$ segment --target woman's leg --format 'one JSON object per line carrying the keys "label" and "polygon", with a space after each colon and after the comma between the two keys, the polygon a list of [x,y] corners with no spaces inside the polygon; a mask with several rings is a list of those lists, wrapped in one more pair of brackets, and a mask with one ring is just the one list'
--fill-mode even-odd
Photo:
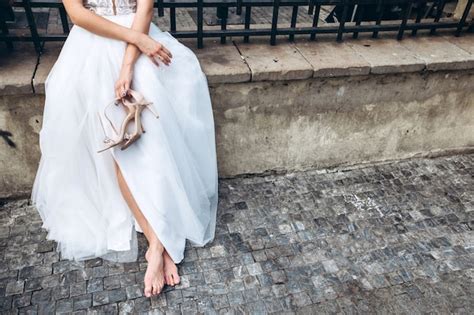
{"label": "woman's leg", "polygon": [[120,189],[132,213],[140,226],[148,241],[149,247],[145,255],[145,257],[148,263],[144,281],[145,285],[145,295],[149,296],[153,294],[159,294],[164,284],[164,280],[169,285],[173,285],[179,283],[179,277],[176,266],[164,248],[148,221],[139,208],[124,178],[116,161],[114,159],[115,168]]}
{"label": "woman's leg", "polygon": [[150,297],[148,296],[159,294],[164,285],[163,262],[163,255],[164,247],[154,232],[152,228],[139,208],[128,187],[116,161],[114,161],[119,185],[121,192],[129,207],[141,228],[149,244],[145,257],[148,263],[144,279],[145,289],[145,296]]}

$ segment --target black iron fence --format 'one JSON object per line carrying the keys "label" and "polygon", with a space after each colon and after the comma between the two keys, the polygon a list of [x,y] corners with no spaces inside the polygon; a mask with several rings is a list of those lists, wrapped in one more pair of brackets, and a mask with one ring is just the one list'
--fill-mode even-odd
{"label": "black iron fence", "polygon": [[[344,34],[351,34],[355,38],[361,33],[371,33],[374,38],[378,36],[379,32],[396,32],[399,41],[408,30],[413,36],[420,30],[428,30],[432,35],[439,29],[452,29],[454,35],[458,36],[464,31],[473,29],[473,20],[467,20],[474,0],[468,0],[462,15],[459,19],[447,18],[442,16],[447,0],[428,1],[424,0],[155,0],[155,6],[160,17],[169,14],[169,33],[178,38],[196,38],[198,47],[203,48],[203,38],[220,38],[221,43],[225,43],[228,37],[242,37],[247,42],[250,37],[261,36],[268,36],[271,45],[275,45],[277,36],[287,36],[289,40],[294,40],[295,35],[307,35],[312,41],[320,34],[334,34],[337,41],[343,40]],[[42,43],[49,41],[64,41],[69,31],[69,26],[66,12],[60,0],[0,0],[5,2],[10,1],[10,6],[23,8],[28,22],[29,34],[17,35],[10,32],[7,21],[11,13],[6,6],[0,8],[0,40],[6,43],[11,49],[15,41],[29,41],[33,42],[38,53],[42,51]],[[61,21],[63,34],[40,34],[33,12],[35,8],[53,8],[59,10],[59,16]],[[192,30],[178,30],[176,20],[176,9],[192,9],[196,10],[196,28]],[[252,10],[257,7],[268,7],[271,11],[271,23],[265,28],[251,28]],[[214,9],[220,28],[204,29],[204,8]],[[243,16],[243,22],[241,26],[228,27],[229,9],[239,15]],[[291,19],[284,26],[279,19],[279,14],[282,8],[289,8],[291,12]],[[309,25],[301,25],[297,20],[302,10],[311,17]],[[331,7],[331,13],[322,21],[321,12],[321,7]]]}

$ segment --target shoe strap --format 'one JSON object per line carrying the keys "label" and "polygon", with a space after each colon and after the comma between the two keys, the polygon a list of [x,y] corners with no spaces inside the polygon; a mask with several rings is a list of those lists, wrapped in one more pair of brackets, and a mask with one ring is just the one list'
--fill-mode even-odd
{"label": "shoe strap", "polygon": [[104,116],[108,121],[110,125],[113,129],[116,135],[118,135],[118,131],[117,130],[113,124],[112,122],[107,115],[106,111],[109,106],[115,103],[121,99],[115,98],[114,100],[107,104],[104,108],[103,112]]}

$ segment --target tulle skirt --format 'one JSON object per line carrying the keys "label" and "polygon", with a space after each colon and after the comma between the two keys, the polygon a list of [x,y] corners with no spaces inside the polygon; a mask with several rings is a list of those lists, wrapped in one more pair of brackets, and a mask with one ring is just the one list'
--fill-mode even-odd
{"label": "tulle skirt", "polygon": [[[194,53],[169,34],[151,23],[149,35],[166,46],[173,56],[171,64],[156,67],[146,55],[141,55],[135,64],[132,88],[142,93],[160,115],[158,119],[146,108],[142,114],[142,122],[146,132],[125,151],[117,147],[100,153],[96,152],[104,146],[105,135],[112,136],[113,132],[103,113],[104,107],[114,99],[114,85],[119,75],[126,44],[120,41],[99,36],[74,25],[45,83],[45,102],[42,126],[39,134],[41,157],[32,192],[31,200],[40,213],[48,239],[57,241],[62,257],[79,261],[96,257],[122,262],[133,261],[138,257],[136,231],[141,231],[120,190],[114,165],[116,161],[137,204],[175,263],[182,261],[187,238],[192,246],[203,246],[214,238],[218,194],[217,187],[217,168],[213,114],[207,80]],[[107,108],[107,115],[118,128],[126,112],[122,107],[112,105]],[[135,13],[105,17],[119,24],[131,27]]]}

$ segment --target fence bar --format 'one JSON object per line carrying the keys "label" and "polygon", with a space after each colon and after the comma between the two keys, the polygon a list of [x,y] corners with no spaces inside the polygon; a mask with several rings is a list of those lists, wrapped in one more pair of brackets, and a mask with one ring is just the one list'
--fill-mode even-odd
{"label": "fence bar", "polygon": [[[204,38],[220,38],[220,43],[225,43],[229,36],[242,36],[245,43],[255,36],[270,36],[270,45],[275,45],[279,36],[286,36],[290,41],[294,41],[298,35],[310,35],[310,40],[315,40],[318,34],[335,34],[337,41],[342,41],[344,34],[351,34],[355,39],[362,33],[372,33],[372,37],[377,37],[379,32],[397,31],[397,39],[402,39],[405,33],[409,31],[412,35],[416,35],[419,30],[427,30],[433,33],[439,29],[452,29],[457,37],[467,28],[468,32],[473,29],[473,25],[468,20],[468,14],[473,5],[474,0],[468,0],[460,20],[441,19],[447,0],[206,0],[153,0],[160,16],[164,15],[165,8],[169,9],[170,19],[170,33],[177,38],[196,38],[198,48],[203,48]],[[37,52],[41,54],[43,41],[65,41],[70,30],[67,13],[59,0],[14,0],[13,6],[24,8],[30,32],[27,36],[14,34],[9,30],[10,24],[0,20],[0,41],[6,43],[9,48],[13,48],[13,43],[19,41],[33,42]],[[32,8],[49,8],[58,9],[63,31],[62,35],[39,34]],[[252,7],[259,7],[272,8],[271,27],[251,29],[251,23]],[[197,10],[196,28],[189,30],[177,30],[177,8]],[[319,21],[323,5],[336,5],[339,23],[326,24],[320,28]],[[204,30],[204,8],[215,8],[220,22],[220,28],[209,30]],[[245,9],[243,29],[228,29],[229,17],[229,11],[236,7],[236,13],[241,15]],[[311,27],[298,27],[298,15],[300,6],[304,7],[305,12],[308,5],[308,12],[312,14],[312,22]],[[403,9],[397,22],[384,22],[389,8],[402,5]],[[291,9],[289,25],[278,25],[280,8]],[[430,22],[426,18],[427,6],[436,8],[434,19]],[[368,5],[376,7],[375,16],[367,19]],[[415,3],[418,9],[417,14],[411,17],[411,13],[415,7]]]}
{"label": "fence bar", "polygon": [[236,13],[237,15],[241,15],[242,13],[243,0],[237,0]]}
{"label": "fence bar", "polygon": [[400,28],[397,37],[398,40],[401,40],[403,37],[404,32],[406,27],[408,18],[411,12],[412,7],[413,3],[413,0],[409,0],[411,1],[408,1],[405,7],[404,15],[402,21],[400,25]]}
{"label": "fence bar", "polygon": [[[437,4],[437,12],[435,17],[434,20],[435,23],[438,23],[440,19],[445,6],[446,1],[444,0],[439,0]],[[435,34],[436,30],[436,26],[430,30],[430,34],[433,35]]]}
{"label": "fence bar", "polygon": [[[415,22],[416,24],[420,23],[422,17],[425,9],[426,9],[426,1],[424,0],[422,0],[418,2],[419,6],[417,8],[417,14]],[[417,29],[413,29],[412,32],[411,36],[416,36],[417,32]]]}
{"label": "fence bar", "polygon": [[309,0],[308,7],[308,15],[312,15],[314,11],[315,5],[315,0]]}
{"label": "fence bar", "polygon": [[279,10],[280,0],[274,0],[273,3],[272,26],[271,24],[271,36],[270,43],[271,45],[275,45],[276,43],[277,27],[278,19],[278,14]]}
{"label": "fence bar", "polygon": [[67,13],[64,7],[65,6],[60,6],[58,10],[59,10],[59,13],[63,30],[64,33],[68,34],[70,31],[69,24],[67,16]]}
{"label": "fence bar", "polygon": [[[359,6],[358,5],[358,9],[356,13],[356,26],[360,26],[361,24],[362,18],[364,14],[365,10],[365,6],[363,5]],[[354,39],[358,38],[359,31],[358,33],[357,31],[353,33],[353,37]]]}
{"label": "fence bar", "polygon": [[[295,28],[297,19],[298,10],[298,6],[296,4],[292,9],[292,13],[290,26],[291,28]],[[289,40],[292,41],[294,41],[294,34],[290,34],[289,36]]]}
{"label": "fence bar", "polygon": [[164,5],[163,0],[157,0],[158,10],[158,15],[159,17],[163,17],[164,15]]}
{"label": "fence bar", "polygon": [[203,46],[203,0],[197,0],[197,42],[198,48],[202,48]]}
{"label": "fence bar", "polygon": [[25,13],[29,26],[30,32],[32,36],[36,52],[39,54],[43,51],[42,50],[40,39],[37,28],[35,19],[32,10],[30,2],[30,0],[23,0],[23,2]]}
{"label": "fence bar", "polygon": [[[217,16],[220,20],[221,30],[226,30],[227,26],[228,11],[228,7],[226,6],[221,6],[217,7]],[[226,36],[221,36],[220,44],[225,44],[226,42]]]}
{"label": "fence bar", "polygon": [[[2,33],[2,35],[7,36],[9,35],[9,31],[5,19],[4,21],[3,16],[4,15],[0,14],[0,29]],[[11,40],[6,39],[5,41],[7,48],[9,51],[13,50],[13,44]]]}
{"label": "fence bar", "polygon": [[169,13],[170,11],[170,30],[171,32],[175,32],[176,30],[176,9],[175,7],[171,7]]}
{"label": "fence bar", "polygon": [[[382,18],[384,13],[384,9],[383,0],[379,0],[377,4],[377,8],[376,12],[378,13],[376,23],[376,25],[381,25]],[[374,31],[372,37],[373,38],[377,38],[378,36],[378,31]]]}
{"label": "fence bar", "polygon": [[455,34],[456,37],[460,36],[461,32],[472,6],[473,0],[469,0],[466,5],[466,7],[460,20],[456,31]]}
{"label": "fence bar", "polygon": [[316,36],[316,29],[318,25],[320,13],[321,5],[317,4],[315,8],[313,17],[312,26],[314,29],[314,31],[312,31],[310,36],[310,40],[315,40]]}
{"label": "fence bar", "polygon": [[344,28],[347,17],[349,6],[347,3],[347,1],[345,0],[344,3],[343,11],[339,26],[337,37],[337,41],[340,42],[342,41],[343,31],[344,33]]}
{"label": "fence bar", "polygon": [[[245,15],[244,26],[245,30],[250,30],[251,12],[251,6],[246,6],[245,11]],[[244,37],[244,42],[247,43],[249,42],[249,36],[247,35],[245,36]]]}

